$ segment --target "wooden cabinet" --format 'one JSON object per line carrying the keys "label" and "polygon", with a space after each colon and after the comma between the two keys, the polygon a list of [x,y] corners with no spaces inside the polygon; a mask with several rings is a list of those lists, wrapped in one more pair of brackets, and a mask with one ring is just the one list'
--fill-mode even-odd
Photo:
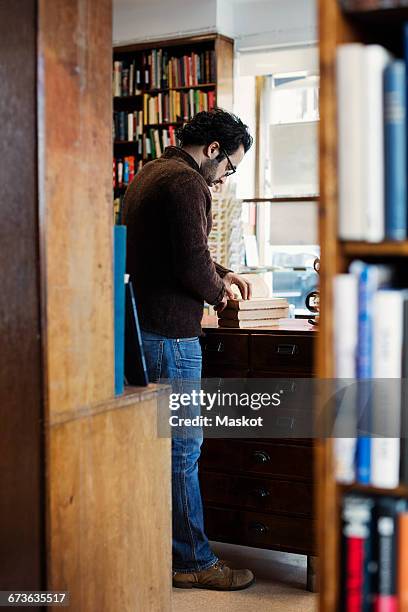
{"label": "wooden cabinet", "polygon": [[[313,478],[313,442],[309,439],[270,438],[266,439],[217,439],[204,440],[200,462],[200,478],[208,538],[218,541],[279,550],[312,556],[316,554],[315,534]],[[212,326],[204,327],[205,335],[202,339],[203,359],[203,377],[230,378],[283,378],[287,385],[296,385],[296,378],[310,378],[313,374],[314,330],[306,321],[284,323],[277,328],[257,330],[225,330]],[[303,407],[295,407],[291,414],[301,413]]]}

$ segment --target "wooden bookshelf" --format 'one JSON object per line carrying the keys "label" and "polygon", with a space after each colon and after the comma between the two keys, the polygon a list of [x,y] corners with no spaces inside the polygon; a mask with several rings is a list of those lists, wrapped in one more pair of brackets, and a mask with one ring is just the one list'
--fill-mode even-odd
{"label": "wooden bookshelf", "polygon": [[408,255],[408,241],[394,242],[390,241],[388,242],[375,243],[359,242],[343,242],[341,248],[345,255],[351,257],[402,257]]}
{"label": "wooden bookshelf", "polygon": [[[189,56],[193,53],[200,56],[208,52],[212,53],[214,58],[211,80],[201,79],[205,82],[192,85],[170,83],[169,87],[157,87],[158,83],[154,83],[154,87],[142,85],[138,92],[130,95],[113,96],[113,111],[128,113],[136,111],[144,111],[144,95],[158,96],[177,95],[183,96],[191,90],[196,94],[201,91],[205,95],[213,92],[214,105],[232,111],[233,99],[233,40],[215,33],[211,34],[142,43],[115,47],[113,53],[113,62],[118,61],[129,63],[135,61],[138,66],[142,67],[144,58],[154,50],[161,50],[170,57],[181,58],[185,55]],[[181,126],[188,116],[184,116],[170,117],[178,120],[149,123],[143,114],[143,130],[142,143],[150,139],[150,143],[146,147],[142,144],[143,152],[140,156],[138,140],[121,140],[115,137],[113,145],[113,156],[117,161],[127,157],[135,157],[135,173],[140,165],[157,157],[156,150],[156,144],[152,136],[151,130],[157,131],[160,142],[159,156],[165,145],[162,135],[164,130]],[[114,188],[116,197],[123,189],[122,184]],[[152,155],[146,152],[152,147]],[[188,118],[192,115],[189,108]]]}
{"label": "wooden bookshelf", "polygon": [[[373,258],[378,261],[393,257],[401,262],[408,256],[408,241],[374,243],[339,241],[337,229],[337,149],[335,67],[336,48],[339,44],[353,41],[383,44],[393,51],[401,49],[402,33],[401,9],[365,12],[356,14],[342,11],[338,0],[319,0],[321,90],[320,95],[320,178],[319,229],[321,249],[320,289],[321,293],[321,314],[320,318],[316,369],[319,378],[334,378],[333,332],[335,324],[333,317],[332,281],[336,274],[346,271],[351,260],[355,258]],[[380,489],[358,485],[340,486],[335,482],[332,439],[315,440],[318,525],[318,546],[320,562],[319,608],[320,612],[334,612],[338,610],[340,579],[340,506],[343,494],[350,492],[365,492],[370,495],[389,495],[408,496],[408,488],[401,486],[394,490]],[[377,27],[387,12],[386,27]],[[408,13],[406,8],[403,16],[408,19]]]}

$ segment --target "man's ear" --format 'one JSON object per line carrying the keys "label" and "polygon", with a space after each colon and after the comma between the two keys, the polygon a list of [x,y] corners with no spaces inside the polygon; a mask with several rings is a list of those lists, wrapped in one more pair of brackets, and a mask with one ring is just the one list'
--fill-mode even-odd
{"label": "man's ear", "polygon": [[205,148],[204,152],[207,157],[212,160],[216,159],[220,153],[220,145],[218,141],[215,141],[211,143]]}

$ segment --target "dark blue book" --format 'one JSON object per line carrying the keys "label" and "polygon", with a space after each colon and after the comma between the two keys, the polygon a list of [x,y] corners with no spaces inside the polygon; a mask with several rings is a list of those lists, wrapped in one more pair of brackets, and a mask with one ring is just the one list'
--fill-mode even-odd
{"label": "dark blue book", "polygon": [[388,240],[406,240],[407,234],[407,152],[406,103],[406,73],[405,62],[401,60],[394,60],[386,68],[384,74],[385,151],[385,235]]}
{"label": "dark blue book", "polygon": [[127,136],[126,119],[125,112],[122,111],[118,113],[118,140],[123,141],[127,140]]}
{"label": "dark blue book", "polygon": [[125,339],[125,277],[126,255],[126,227],[122,225],[116,225],[114,228],[114,353],[115,375],[115,394],[118,395],[122,394],[124,390],[124,361]]}
{"label": "dark blue book", "polygon": [[125,345],[125,376],[128,384],[138,386],[147,386],[149,382],[146,362],[138,316],[136,300],[132,283],[130,280],[126,284],[126,322]]}

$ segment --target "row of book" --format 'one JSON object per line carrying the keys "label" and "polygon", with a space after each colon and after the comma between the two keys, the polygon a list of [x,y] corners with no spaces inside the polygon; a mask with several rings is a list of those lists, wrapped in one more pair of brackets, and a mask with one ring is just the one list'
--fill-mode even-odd
{"label": "row of book", "polygon": [[113,95],[117,97],[139,95],[144,91],[154,89],[163,89],[185,87],[194,87],[203,84],[215,83],[216,77],[215,53],[212,49],[198,53],[193,53],[180,57],[170,56],[166,50],[160,49],[154,49],[150,52],[143,52],[141,56],[130,61],[113,61]]}
{"label": "row of book", "polygon": [[[375,242],[407,239],[407,132],[406,109],[406,68],[404,60],[396,59],[384,48],[379,45],[364,45],[360,43],[351,43],[338,46],[337,53],[337,83],[339,151],[338,155],[339,175],[339,237],[344,240],[361,240]],[[408,30],[406,26],[404,32],[406,53],[408,53]]]}
{"label": "row of book", "polygon": [[[134,141],[138,160],[131,163],[126,166],[126,161],[135,160],[135,155],[123,158],[114,158],[114,187],[122,185],[122,183],[128,184],[132,179],[134,175],[142,166],[144,162],[150,161],[159,157],[163,154],[166,147],[171,146],[176,146],[176,138],[174,128],[165,129],[151,128],[144,133],[141,137]],[[123,162],[121,169],[123,173],[120,173],[119,161]],[[132,169],[134,166],[134,173],[132,177]],[[129,180],[125,179],[129,174]],[[126,170],[128,167],[128,173]]]}
{"label": "row of book", "polygon": [[404,7],[408,6],[408,0],[340,0],[340,4],[345,10],[354,11],[360,11],[373,10],[395,8]]}
{"label": "row of book", "polygon": [[143,135],[144,125],[143,111],[124,112],[126,111],[115,111],[113,114],[113,139],[117,141],[131,141],[136,140]]}
{"label": "row of book", "polygon": [[143,164],[142,160],[137,161],[135,156],[126,156],[122,158],[113,158],[113,188],[121,187],[125,185],[129,185],[133,180],[135,175],[141,168]]}
{"label": "row of book", "polygon": [[[120,111],[114,112],[113,121],[113,139],[117,142],[143,142],[143,136],[150,133],[152,129],[147,127],[143,123],[143,112],[139,111],[131,112]],[[176,145],[175,126],[168,126],[168,128],[160,128],[160,132],[162,135],[162,139],[167,147],[169,144]]]}
{"label": "row of book", "polygon": [[406,413],[408,366],[408,290],[395,288],[395,271],[391,266],[380,264],[370,264],[357,260],[350,265],[349,273],[337,275],[334,279],[334,336],[335,376],[339,391],[344,395],[338,395],[337,419],[334,439],[337,480],[344,483],[356,482],[383,488],[395,488],[401,483],[408,483],[408,472],[407,417]]}
{"label": "row of book", "polygon": [[389,497],[367,497],[360,495],[351,494],[344,496],[342,503],[341,574],[340,610],[369,612],[380,611],[395,611],[406,612],[408,608],[408,500]]}
{"label": "row of book", "polygon": [[215,107],[215,91],[203,91],[196,89],[190,89],[186,91],[177,91],[173,90],[168,93],[160,93],[156,95],[152,95],[144,94],[143,101],[144,118],[145,124],[151,124],[174,123],[180,121],[186,121],[199,112],[211,110]]}

